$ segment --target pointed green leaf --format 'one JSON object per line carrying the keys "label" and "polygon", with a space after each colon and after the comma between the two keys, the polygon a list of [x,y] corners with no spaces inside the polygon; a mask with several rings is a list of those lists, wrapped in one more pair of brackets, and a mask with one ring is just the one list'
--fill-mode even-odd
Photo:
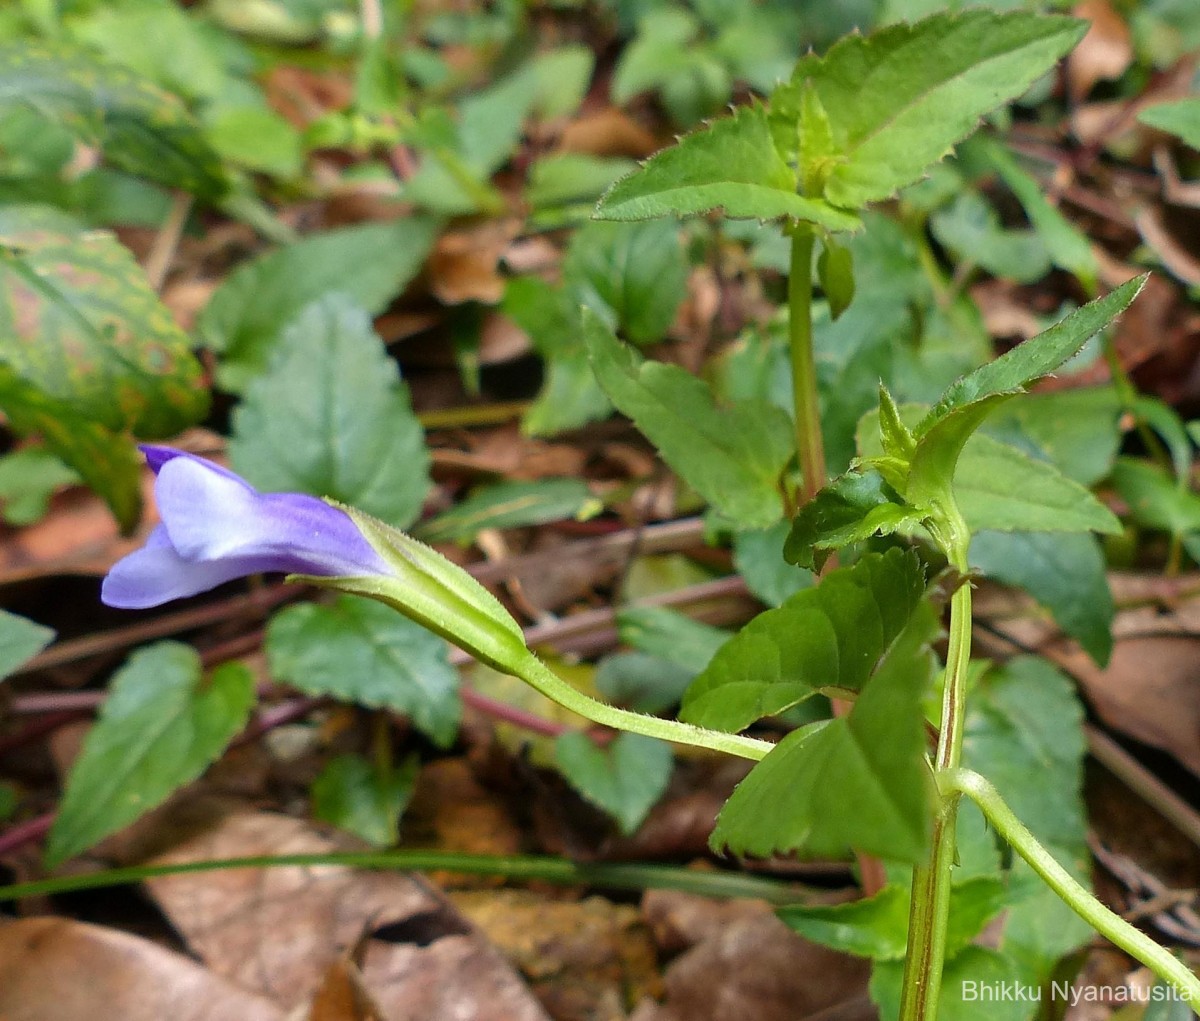
{"label": "pointed green leaf", "polygon": [[924,715],[920,705],[933,676],[934,660],[928,646],[939,629],[937,617],[928,601],[921,602],[864,687],[849,715],[789,733],[739,784],[721,812],[710,844],[756,858],[798,850],[816,856],[841,856],[854,849],[890,860],[914,864],[925,861],[932,822],[932,779],[925,757]]}
{"label": "pointed green leaf", "polygon": [[596,215],[605,219],[633,220],[672,215],[681,216],[703,213],[720,208],[727,217],[765,220],[788,219],[810,222],[833,231],[855,230],[861,225],[856,215],[835,209],[820,199],[805,199],[798,194],[796,175],[775,150],[763,107],[747,106],[684,137],[677,144],[656,154],[638,170],[617,182],[600,200]]}
{"label": "pointed green leaf", "polygon": [[6,523],[16,526],[28,525],[40,519],[46,512],[52,495],[60,488],[80,482],[80,475],[43,446],[25,446],[0,457],[0,513]]}
{"label": "pointed green leaf", "polygon": [[90,847],[105,836],[125,826],[165,800],[173,791],[195,779],[245,726],[255,699],[254,677],[242,663],[226,663],[204,676],[198,654],[189,646],[173,642],[161,642],[135,652],[112,680],[110,691],[69,775],[61,806],[49,836],[45,857],[52,867]]}
{"label": "pointed green leaf", "polygon": [[623,834],[632,835],[665,790],[673,768],[673,757],[670,745],[656,739],[630,733],[621,733],[605,747],[599,747],[586,733],[570,732],[558,738],[555,744],[556,762],[565,779],[583,796],[613,816]]}
{"label": "pointed green leaf", "polygon": [[264,371],[282,330],[311,302],[332,290],[344,293],[375,315],[416,275],[435,238],[437,222],[428,218],[410,217],[402,220],[343,228],[313,235],[240,265],[226,278],[197,319],[199,341],[219,354],[218,380],[223,388],[240,393],[254,376]]}
{"label": "pointed green leaf", "polygon": [[0,680],[10,675],[49,644],[55,636],[55,631],[24,618],[0,609]]}
{"label": "pointed green leaf", "polygon": [[957,15],[936,15],[914,24],[895,24],[865,37],[847,35],[821,57],[811,55],[800,60],[790,81],[770,98],[773,115],[800,114],[802,89],[813,87],[832,123],[834,148],[840,159],[826,176],[824,196],[836,206],[853,209],[893,196],[899,189],[919,179],[926,170],[975,129],[983,115],[1022,94],[1082,37],[1087,23],[1067,18],[976,10]]}
{"label": "pointed green leaf", "polygon": [[765,527],[774,523],[783,512],[779,478],[793,451],[791,422],[783,411],[760,400],[737,401],[723,408],[717,406],[709,386],[680,367],[643,359],[634,351],[621,343],[594,313],[584,310],[583,328],[594,370],[610,400],[655,444],[664,460],[721,514],[742,527]]}
{"label": "pointed green leaf", "polygon": [[904,504],[876,470],[863,473],[854,471],[834,479],[803,506],[794,520],[784,547],[784,557],[790,563],[819,572],[833,551],[878,534],[886,535],[918,524],[924,515],[922,511]]}
{"label": "pointed green leaf", "polygon": [[1150,106],[1142,110],[1138,115],[1138,120],[1149,126],[1177,136],[1193,149],[1200,150],[1200,97],[1194,97]]}
{"label": "pointed green leaf", "polygon": [[1112,474],[1113,483],[1128,505],[1133,519],[1144,526],[1165,531],[1178,537],[1200,528],[1200,497],[1157,465],[1150,462],[1129,457],[1117,458]]}
{"label": "pointed green leaf", "polygon": [[310,694],[325,695],[374,708],[390,708],[411,718],[415,726],[444,748],[454,739],[460,714],[457,671],[450,665],[444,641],[378,602],[344,595],[331,604],[302,603],[285,609],[273,617],[266,636],[266,651],[273,676]]}
{"label": "pointed green leaf", "polygon": [[569,519],[586,520],[603,510],[603,504],[593,496],[586,483],[578,479],[559,478],[530,481],[505,482],[479,488],[464,500],[414,531],[428,542],[458,541],[470,542],[484,529],[516,528]]}
{"label": "pointed green leaf", "polygon": [[920,606],[925,588],[923,570],[914,553],[893,549],[884,554],[869,554],[852,566],[829,573],[818,586],[797,593],[777,608],[760,614],[718,650],[686,693],[679,718],[702,727],[733,732],[742,730],[758,719],[779,713],[820,690],[858,691]]}
{"label": "pointed green leaf", "polygon": [[412,410],[408,391],[365,311],[348,297],[334,293],[315,301],[283,332],[269,371],[253,380],[234,415],[229,451],[233,467],[263,491],[288,492],[300,491],[349,503],[402,528],[417,519],[431,484],[423,430]]}

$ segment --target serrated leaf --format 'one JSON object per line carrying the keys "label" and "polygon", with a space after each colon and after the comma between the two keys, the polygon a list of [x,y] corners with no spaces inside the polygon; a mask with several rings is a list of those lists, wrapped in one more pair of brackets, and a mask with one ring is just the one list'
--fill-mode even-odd
{"label": "serrated leaf", "polygon": [[69,775],[60,809],[48,837],[46,861],[52,867],[90,847],[105,836],[125,826],[165,800],[173,791],[197,778],[245,726],[255,699],[254,677],[242,663],[225,663],[204,676],[198,654],[189,646],[174,642],[161,642],[135,652],[113,678],[108,695]]}
{"label": "serrated leaf", "polygon": [[[790,905],[776,910],[779,917],[792,929],[806,938],[840,951],[881,961],[896,961],[904,959],[908,940],[910,889],[899,885],[889,885],[873,896],[848,903],[833,905]],[[971,941],[987,923],[1005,907],[1008,896],[1007,886],[999,876],[976,876],[954,884],[950,893],[951,905],[945,944],[946,958],[951,958]]]}
{"label": "serrated leaf", "polygon": [[585,309],[583,320],[584,334],[594,370],[609,399],[655,444],[664,460],[721,514],[742,527],[766,527],[778,520],[783,508],[779,477],[793,453],[791,424],[785,412],[762,401],[739,401],[718,408],[707,384],[678,367],[644,359],[617,339],[597,316]]}
{"label": "serrated leaf", "polygon": [[924,511],[905,505],[877,471],[860,472],[855,471],[840,476],[829,483],[801,508],[793,522],[784,547],[784,555],[788,562],[819,572],[833,551],[878,534],[885,535],[917,525],[924,516]]}
{"label": "serrated leaf", "polygon": [[710,844],[715,848],[725,847],[733,853],[761,857],[797,850],[816,856],[840,856],[854,849],[890,860],[918,864],[926,859],[932,822],[931,776],[925,758],[924,716],[920,705],[933,675],[934,662],[928,646],[938,629],[937,617],[928,601],[921,601],[861,692],[849,715],[789,733],[740,783],[720,813]]}
{"label": "serrated leaf", "polygon": [[777,608],[760,614],[718,650],[686,693],[679,718],[705,728],[737,732],[760,718],[775,715],[820,691],[858,692],[921,605],[925,589],[924,573],[914,553],[893,549],[884,554],[869,554],[855,564],[830,573],[816,586],[797,593]]}
{"label": "serrated leaf", "polygon": [[127,172],[205,197],[213,197],[225,190],[226,181],[218,159],[181,100],[124,67],[101,59],[85,48],[66,43],[22,40],[0,45],[0,111],[25,106],[64,126],[86,143],[100,146],[107,162]]}
{"label": "serrated leaf", "polygon": [[305,492],[351,504],[398,527],[407,527],[418,517],[430,484],[423,430],[411,408],[408,391],[365,311],[345,295],[333,294],[314,302],[283,332],[268,371],[252,381],[234,416],[229,452],[233,469],[264,491]]}
{"label": "serrated leaf", "polygon": [[970,551],[970,564],[987,575],[1005,584],[1021,588],[1048,609],[1065,632],[1078,640],[1086,652],[1102,667],[1107,664],[1113,645],[1111,627],[1114,614],[1114,604],[1107,580],[1104,557],[1098,541],[1091,535],[981,531],[973,536]]}
{"label": "serrated leaf", "polygon": [[687,294],[688,267],[680,241],[678,225],[674,221],[634,222],[590,222],[573,233],[563,265],[564,284],[576,303],[586,305],[605,319],[609,326],[641,345],[662,339]]}
{"label": "serrated leaf", "polygon": [[43,447],[27,446],[0,457],[0,510],[6,523],[16,526],[31,524],[41,518],[47,511],[50,498],[59,488],[80,482],[80,475]]}
{"label": "serrated leaf", "polygon": [[272,675],[310,694],[325,695],[374,708],[388,708],[409,716],[417,727],[444,748],[455,738],[459,718],[458,677],[441,639],[383,604],[355,596],[341,595],[331,604],[301,603],[275,614],[268,627],[265,647]]}
{"label": "serrated leaf", "polygon": [[242,264],[227,277],[198,317],[197,332],[201,342],[219,354],[218,380],[222,387],[237,393],[244,389],[252,378],[264,370],[282,330],[311,302],[331,291],[344,293],[373,314],[382,310],[419,269],[434,240],[437,224],[429,218],[411,217],[403,220],[343,228],[316,234]]}
{"label": "serrated leaf", "polygon": [[10,675],[49,644],[55,638],[55,631],[20,616],[0,609],[0,681]]}
{"label": "serrated leaf", "polygon": [[65,410],[117,432],[127,430],[147,439],[173,435],[202,418],[209,406],[200,365],[191,353],[188,339],[153,291],[130,251],[109,234],[96,232],[73,238],[44,231],[0,237],[0,333],[12,339],[0,347],[0,364]]}
{"label": "serrated leaf", "polygon": [[1067,18],[976,10],[957,15],[936,15],[916,23],[893,25],[865,37],[847,35],[821,57],[811,55],[800,60],[790,81],[771,97],[772,116],[782,119],[799,114],[802,90],[811,86],[830,115],[835,151],[841,159],[826,173],[823,196],[836,206],[855,209],[892,196],[901,188],[913,182],[975,128],[983,115],[1024,92],[1081,38],[1087,23]]}
{"label": "serrated leaf", "polygon": [[925,434],[941,419],[954,410],[994,395],[1022,390],[1035,380],[1052,372],[1082,348],[1085,343],[1128,307],[1140,291],[1147,277],[1142,276],[1133,279],[1069,315],[1057,324],[958,380],[947,389],[916,430],[918,436]]}
{"label": "serrated leaf", "polygon": [[392,846],[397,842],[398,822],[412,796],[420,761],[413,755],[397,769],[390,769],[382,774],[368,761],[357,755],[341,755],[331,759],[312,784],[313,817],[359,837],[371,846],[382,848]]}
{"label": "serrated leaf", "polygon": [[432,543],[448,541],[470,542],[484,529],[515,528],[571,519],[584,520],[595,515],[604,505],[592,495],[586,483],[578,479],[559,478],[530,481],[505,482],[479,488],[463,501],[415,530],[422,539]]}
{"label": "serrated leaf", "polygon": [[1138,114],[1138,120],[1144,124],[1177,136],[1193,149],[1200,150],[1200,98],[1192,97],[1181,100],[1152,105],[1141,110]]}
{"label": "serrated leaf", "polygon": [[786,219],[806,221],[833,231],[857,230],[861,223],[855,215],[836,209],[820,199],[808,199],[798,195],[796,175],[775,150],[763,107],[747,106],[682,138],[677,144],[658,153],[634,173],[618,181],[601,199],[596,214],[603,219],[636,220],[672,215],[685,216],[721,209],[727,217],[765,220]]}
{"label": "serrated leaf", "polygon": [[634,833],[665,790],[673,768],[673,757],[670,745],[656,739],[630,733],[621,733],[603,749],[584,733],[570,732],[558,738],[555,744],[556,762],[565,779],[588,800],[599,806],[615,818],[622,833],[628,836]]}

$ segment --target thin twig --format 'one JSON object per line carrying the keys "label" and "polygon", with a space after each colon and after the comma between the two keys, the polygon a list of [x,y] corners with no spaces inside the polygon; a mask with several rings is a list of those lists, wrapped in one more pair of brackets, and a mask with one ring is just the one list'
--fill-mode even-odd
{"label": "thin twig", "polygon": [[148,280],[155,291],[161,290],[183,232],[193,201],[191,194],[183,191],[176,191],[167,215],[153,242],[144,267]]}

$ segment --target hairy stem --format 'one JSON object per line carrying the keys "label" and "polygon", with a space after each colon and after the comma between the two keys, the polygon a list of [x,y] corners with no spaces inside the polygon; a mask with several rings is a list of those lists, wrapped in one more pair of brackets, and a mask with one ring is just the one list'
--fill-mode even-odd
{"label": "hairy stem", "polygon": [[795,411],[796,446],[802,477],[798,503],[803,505],[822,488],[826,480],[826,470],[813,349],[812,316],[812,260],[814,237],[812,230],[804,225],[798,225],[792,233],[791,256],[788,288],[790,353]]}
{"label": "hairy stem", "polygon": [[673,742],[711,749],[755,761],[761,760],[775,746],[770,742],[701,728],[677,721],[664,719],[610,706],[580,692],[544,665],[533,653],[529,653],[515,668],[516,675],[542,694],[563,707],[600,725]]}
{"label": "hairy stem", "polygon": [[[954,862],[958,792],[940,793],[932,840],[931,861],[914,869],[911,894],[909,934],[901,1001],[900,1021],[936,1021],[944,962],[951,887],[951,873]],[[965,681],[970,658],[972,602],[970,583],[963,583],[955,592],[951,600],[950,629],[939,736],[934,762],[937,774],[958,768],[961,759],[965,696]],[[966,573],[969,536],[956,510],[948,516],[954,523],[943,541],[953,567]]]}
{"label": "hairy stem", "polygon": [[939,786],[949,797],[964,794],[977,804],[993,827],[1050,887],[1082,918],[1113,943],[1149,968],[1158,976],[1175,987],[1194,1008],[1200,1004],[1200,979],[1168,951],[1102,904],[1062,866],[1052,856],[1036,839],[1004,802],[995,787],[986,779],[973,771],[958,768],[942,771],[938,776]]}

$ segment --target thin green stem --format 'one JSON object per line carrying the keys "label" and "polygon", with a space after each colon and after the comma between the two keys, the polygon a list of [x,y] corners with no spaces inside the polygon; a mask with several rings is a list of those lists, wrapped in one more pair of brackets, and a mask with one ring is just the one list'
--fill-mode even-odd
{"label": "thin green stem", "polygon": [[[901,1001],[900,1021],[935,1021],[944,965],[951,886],[951,871],[954,864],[958,794],[940,795],[934,827],[930,862],[913,870],[909,932]],[[936,772],[956,769],[961,759],[965,697],[965,682],[970,658],[972,603],[970,583],[963,583],[951,599],[950,628],[939,738],[934,760]],[[951,527],[943,538],[952,566],[966,574],[969,535],[955,508],[946,515]]]}
{"label": "thin green stem", "polygon": [[610,706],[580,692],[547,668],[532,652],[517,663],[506,667],[552,701],[600,725],[664,740],[706,748],[756,761],[765,757],[774,747],[773,743],[737,735],[708,730],[677,721],[664,719]]}
{"label": "thin green stem", "polygon": [[960,768],[941,772],[938,777],[940,788],[949,795],[965,794],[975,802],[995,829],[1047,884],[1082,918],[1113,943],[1149,968],[1163,980],[1173,985],[1194,1008],[1200,1004],[1200,979],[1171,953],[1102,904],[1062,866],[1047,851],[1013,813],[990,782],[975,772]]}
{"label": "thin green stem", "polygon": [[814,235],[810,227],[802,224],[793,229],[788,290],[790,352],[795,412],[796,447],[802,478],[798,502],[803,505],[825,485],[826,469],[813,348],[812,311],[812,258],[814,246]]}
{"label": "thin green stem", "polygon": [[497,856],[426,850],[397,851],[308,854],[245,857],[114,869],[102,872],[49,878],[0,888],[0,902],[136,883],[163,876],[243,868],[258,868],[334,866],[380,870],[439,871],[637,890],[649,888],[672,889],[706,896],[760,898],[776,904],[806,902],[809,892],[770,879],[717,872],[702,872],[673,866],[633,863],[580,863],[548,856]]}

